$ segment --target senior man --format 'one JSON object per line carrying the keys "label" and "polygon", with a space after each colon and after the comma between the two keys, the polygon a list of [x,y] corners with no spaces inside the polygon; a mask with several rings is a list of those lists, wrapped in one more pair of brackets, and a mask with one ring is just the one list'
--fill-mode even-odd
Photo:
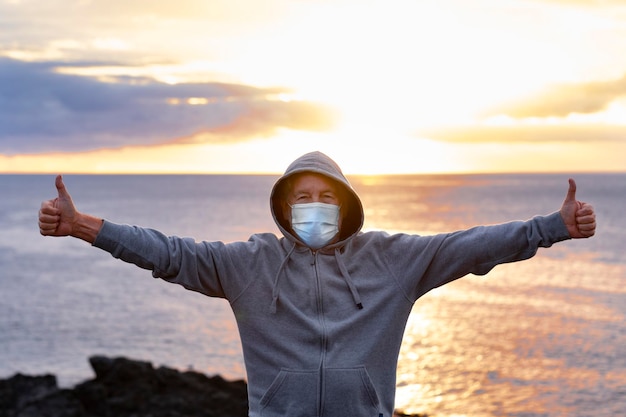
{"label": "senior man", "polygon": [[523,260],[534,256],[538,249],[571,238],[586,238],[594,235],[596,226],[593,206],[575,199],[576,185],[572,179],[561,209],[554,213],[530,219],[429,236],[361,231],[364,215],[360,199],[335,162],[322,153],[313,152],[296,159],[275,183],[270,196],[271,212],[282,236],[267,233],[255,234],[246,242],[197,242],[189,238],[169,237],[155,230],[119,224],[77,211],[60,175],[56,180],[57,197],[43,202],[39,214],[40,232],[48,236],[75,236],[111,253],[115,257],[150,270],[154,276],[209,296],[227,299],[235,315],[243,348],[248,383],[249,413],[250,417],[307,417],[318,416],[389,417],[393,414],[397,361],[406,322],[416,300],[432,289],[469,274],[484,275],[498,264]]}

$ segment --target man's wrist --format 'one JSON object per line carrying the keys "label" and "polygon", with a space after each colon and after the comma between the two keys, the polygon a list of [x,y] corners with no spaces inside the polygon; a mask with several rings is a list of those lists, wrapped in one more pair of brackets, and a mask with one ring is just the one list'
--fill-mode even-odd
{"label": "man's wrist", "polygon": [[77,213],[77,219],[73,226],[71,236],[81,239],[89,243],[93,243],[101,228],[102,228],[103,220],[104,219],[81,213]]}

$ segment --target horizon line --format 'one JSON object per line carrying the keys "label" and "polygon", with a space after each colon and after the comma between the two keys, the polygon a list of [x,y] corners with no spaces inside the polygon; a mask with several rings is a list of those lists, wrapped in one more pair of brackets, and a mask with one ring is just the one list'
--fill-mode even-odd
{"label": "horizon line", "polygon": [[[434,172],[400,172],[378,173],[343,172],[347,176],[365,177],[388,176],[447,176],[462,175],[466,176],[475,175],[579,175],[626,174],[626,170],[583,170],[569,171],[560,170],[556,171],[468,171]],[[182,171],[162,172],[149,171],[141,172],[90,172],[86,171],[68,172],[30,172],[10,171],[4,172],[0,171],[0,176],[15,176],[19,175],[44,176],[52,175],[74,176],[78,175],[85,176],[213,176],[280,176],[285,172],[244,172],[229,171],[217,172],[186,172]]]}

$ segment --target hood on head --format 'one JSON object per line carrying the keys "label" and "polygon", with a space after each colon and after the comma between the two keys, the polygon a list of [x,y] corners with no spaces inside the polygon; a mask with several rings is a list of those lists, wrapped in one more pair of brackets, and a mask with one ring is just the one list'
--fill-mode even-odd
{"label": "hood on head", "polygon": [[364,213],[360,199],[342,172],[340,168],[333,160],[323,153],[317,151],[303,155],[290,164],[283,175],[277,180],[273,187],[270,198],[270,204],[273,217],[280,230],[285,236],[293,239],[297,239],[291,230],[291,228],[283,213],[281,201],[283,199],[286,180],[296,174],[307,172],[317,173],[325,176],[333,180],[337,183],[344,189],[347,200],[345,203],[348,209],[347,213],[343,214],[340,235],[340,240],[342,241],[359,232],[363,224],[364,218]]}

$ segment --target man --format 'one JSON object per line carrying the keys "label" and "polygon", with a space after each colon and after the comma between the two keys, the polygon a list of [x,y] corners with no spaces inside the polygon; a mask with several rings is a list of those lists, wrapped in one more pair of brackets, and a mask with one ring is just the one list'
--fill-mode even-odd
{"label": "man", "polygon": [[595,214],[592,206],[575,200],[576,185],[572,179],[561,211],[524,222],[519,221],[431,236],[362,232],[363,210],[360,200],[334,161],[317,151],[297,158],[275,184],[270,197],[272,215],[284,237],[268,233],[253,235],[246,243],[196,242],[188,238],[167,237],[158,231],[113,223],[77,211],[60,177],[56,179],[58,198],[42,202],[38,225],[43,235],[77,237],[111,253],[115,257],[151,270],[154,276],[207,295],[228,299],[235,316],[242,343],[248,379],[249,415],[271,417],[325,416],[388,417],[393,413],[397,359],[406,322],[415,301],[430,290],[468,274],[484,275],[498,264],[531,258],[538,249],[566,239],[591,237],[595,232]]}

